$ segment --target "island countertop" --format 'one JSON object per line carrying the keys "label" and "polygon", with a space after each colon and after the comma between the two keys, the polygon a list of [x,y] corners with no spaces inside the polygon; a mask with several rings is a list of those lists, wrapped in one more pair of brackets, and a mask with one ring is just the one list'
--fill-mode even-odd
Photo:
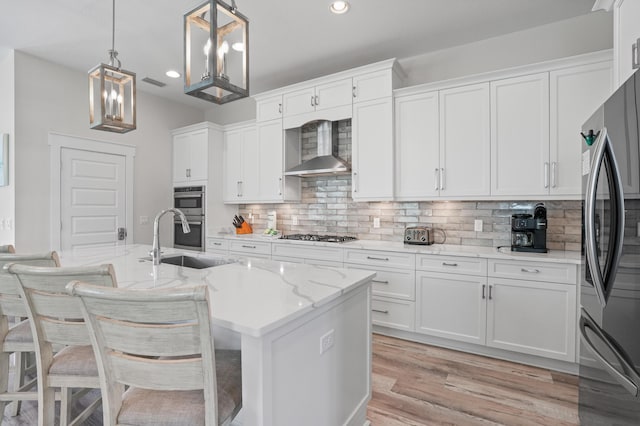
{"label": "island countertop", "polygon": [[[59,253],[62,266],[84,266],[108,263],[113,264],[118,284],[120,288],[143,289],[193,286],[206,284],[211,290],[212,320],[214,324],[243,334],[259,337],[313,310],[366,283],[375,276],[375,272],[352,269],[331,268],[266,260],[226,257],[237,262],[204,269],[196,269],[165,264],[154,266],[148,258],[151,246],[145,245],[127,245],[125,246],[83,249]],[[209,254],[166,248],[162,248],[163,255],[184,254],[195,257],[216,257]]]}

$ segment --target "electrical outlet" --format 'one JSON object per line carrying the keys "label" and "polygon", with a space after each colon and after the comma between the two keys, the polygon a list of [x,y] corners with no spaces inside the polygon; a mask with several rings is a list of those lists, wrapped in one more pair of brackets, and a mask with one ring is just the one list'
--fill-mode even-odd
{"label": "electrical outlet", "polygon": [[148,224],[149,220],[148,216],[140,216],[139,219],[139,223],[140,225],[144,225]]}
{"label": "electrical outlet", "polygon": [[8,230],[12,230],[13,228],[13,222],[12,218],[7,218],[6,221],[6,227]]}
{"label": "electrical outlet", "polygon": [[483,221],[481,220],[476,219],[474,222],[474,231],[478,232],[482,232],[483,228]]}
{"label": "electrical outlet", "polygon": [[292,215],[292,225],[294,225],[294,226],[299,224],[298,219],[298,217],[294,215],[293,217]]}
{"label": "electrical outlet", "polygon": [[320,344],[320,353],[321,355],[331,348],[334,344],[334,331],[333,329],[322,336],[321,335]]}
{"label": "electrical outlet", "polygon": [[373,228],[380,228],[380,218],[378,217],[374,217],[373,220]]}

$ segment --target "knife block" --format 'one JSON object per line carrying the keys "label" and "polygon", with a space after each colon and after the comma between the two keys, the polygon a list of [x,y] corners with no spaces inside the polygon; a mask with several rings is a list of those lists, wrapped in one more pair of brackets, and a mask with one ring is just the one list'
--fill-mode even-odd
{"label": "knife block", "polygon": [[252,228],[250,224],[246,222],[243,222],[240,228],[236,228],[236,234],[252,234],[253,232]]}

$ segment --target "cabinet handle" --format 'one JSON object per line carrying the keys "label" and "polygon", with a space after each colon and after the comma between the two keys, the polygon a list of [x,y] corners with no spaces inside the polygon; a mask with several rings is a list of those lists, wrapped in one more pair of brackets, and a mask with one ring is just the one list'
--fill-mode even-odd
{"label": "cabinet handle", "polygon": [[367,259],[372,260],[389,261],[389,258],[384,258],[369,256],[367,256]]}
{"label": "cabinet handle", "polygon": [[485,299],[486,297],[486,286],[484,283],[482,286],[482,299]]}
{"label": "cabinet handle", "polygon": [[279,103],[278,111],[281,115],[282,113],[282,103]]}
{"label": "cabinet handle", "polygon": [[551,180],[551,184],[552,188],[556,188],[557,184],[557,162],[552,162]]}
{"label": "cabinet handle", "polygon": [[635,42],[637,43],[632,44],[632,69],[636,69],[640,67],[640,61],[638,61],[638,46],[640,43],[640,39],[639,39]]}
{"label": "cabinet handle", "polygon": [[385,314],[388,314],[389,312],[388,310],[384,310],[372,309],[373,313],[374,312]]}
{"label": "cabinet handle", "polygon": [[487,286],[489,287],[488,299],[490,300],[494,299],[492,297],[492,290],[493,286],[491,285]]}
{"label": "cabinet handle", "polygon": [[445,266],[457,267],[459,265],[456,263],[452,263],[442,262],[442,265]]}
{"label": "cabinet handle", "polygon": [[352,86],[352,97],[355,98],[357,97],[356,90],[356,86],[354,86],[356,85]]}
{"label": "cabinet handle", "polygon": [[521,268],[521,272],[530,273],[540,273],[540,270],[536,269]]}
{"label": "cabinet handle", "polygon": [[546,162],[544,164],[544,188],[548,188],[549,186],[549,164],[550,163]]}
{"label": "cabinet handle", "polygon": [[314,101],[314,96],[312,95],[311,97],[310,104],[313,108],[315,106]]}
{"label": "cabinet handle", "polygon": [[237,181],[237,195],[238,197],[242,197],[242,181]]}
{"label": "cabinet handle", "polygon": [[389,283],[389,281],[377,280],[372,280],[372,282],[381,284],[385,284],[388,285]]}
{"label": "cabinet handle", "polygon": [[437,191],[439,188],[439,170],[437,167],[435,170],[434,180],[435,182],[435,188],[433,188]]}
{"label": "cabinet handle", "polygon": [[445,177],[446,177],[444,168],[441,168],[440,171],[440,188],[441,190],[445,190]]}
{"label": "cabinet handle", "polygon": [[221,246],[223,244],[219,242],[213,242],[212,244],[217,246]]}
{"label": "cabinet handle", "polygon": [[279,177],[279,195],[282,195],[283,189],[283,181],[282,177]]}
{"label": "cabinet handle", "polygon": [[242,245],[243,248],[254,249],[256,249],[256,246],[246,245]]}
{"label": "cabinet handle", "polygon": [[314,102],[317,107],[319,104],[319,98],[317,94],[314,98]]}
{"label": "cabinet handle", "polygon": [[358,191],[358,187],[357,182],[358,184],[358,179],[357,172],[354,171],[353,174],[353,192],[357,192]]}

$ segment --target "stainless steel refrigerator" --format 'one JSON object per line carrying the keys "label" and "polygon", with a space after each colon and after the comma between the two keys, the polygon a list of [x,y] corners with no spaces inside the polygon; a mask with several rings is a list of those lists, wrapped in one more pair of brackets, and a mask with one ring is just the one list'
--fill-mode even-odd
{"label": "stainless steel refrigerator", "polygon": [[579,395],[579,413],[581,425],[640,425],[640,178],[639,120],[640,104],[640,75],[636,73],[609,98],[583,126],[582,154],[583,194],[583,252],[581,267],[581,305],[579,326],[580,338]]}

